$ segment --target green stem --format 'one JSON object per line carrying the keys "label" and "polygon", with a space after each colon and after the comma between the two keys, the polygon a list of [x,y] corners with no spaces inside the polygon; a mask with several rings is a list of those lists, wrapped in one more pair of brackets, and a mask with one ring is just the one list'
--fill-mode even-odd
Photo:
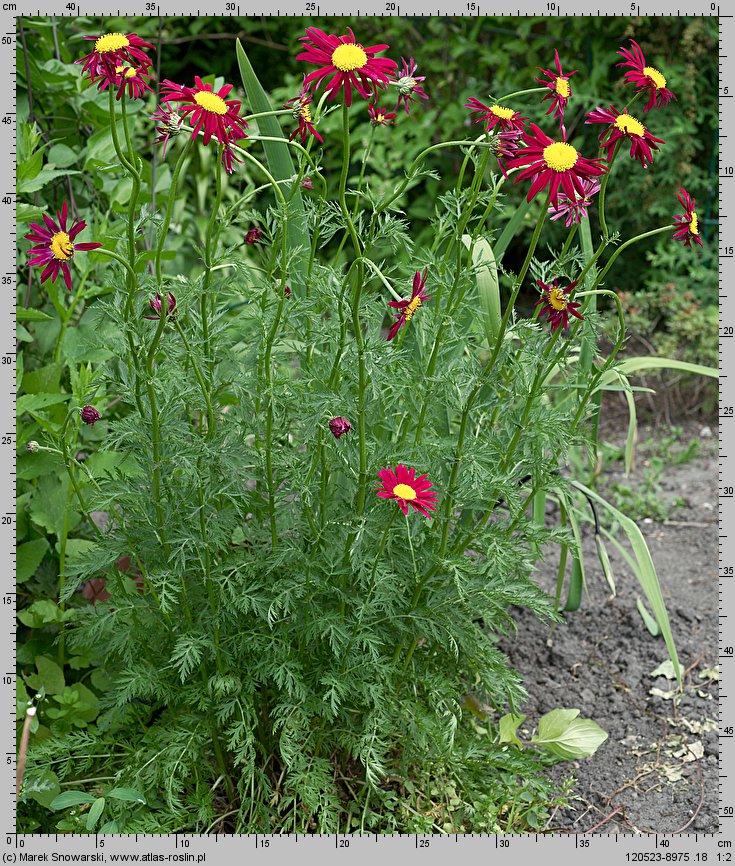
{"label": "green stem", "polygon": [[637,235],[620,245],[615,251],[606,264],[602,271],[593,284],[592,288],[598,287],[620,254],[626,249],[635,243],[650,237],[672,230],[672,225],[666,225],[650,231]]}
{"label": "green stem", "polygon": [[215,429],[214,415],[208,389],[202,373],[197,361],[193,354],[191,346],[180,323],[176,317],[171,318],[183,342],[196,377],[206,404],[207,418],[207,432]]}
{"label": "green stem", "polygon": [[159,294],[163,291],[162,286],[162,279],[161,259],[164,245],[168,232],[172,216],[179,178],[185,160],[189,154],[192,147],[192,140],[188,139],[180,154],[175,166],[171,181],[165,215],[159,234],[155,260],[155,271]]}

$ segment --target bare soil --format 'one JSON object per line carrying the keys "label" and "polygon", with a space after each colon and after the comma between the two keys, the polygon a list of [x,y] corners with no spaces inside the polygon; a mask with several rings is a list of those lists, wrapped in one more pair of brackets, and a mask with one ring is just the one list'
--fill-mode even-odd
{"label": "bare soil", "polygon": [[[698,456],[688,462],[668,468],[661,480],[661,496],[671,501],[682,497],[685,505],[672,508],[666,520],[639,520],[656,565],[684,673],[684,693],[677,693],[675,680],[653,673],[668,657],[663,638],[650,635],[636,607],[636,597],[642,595],[632,571],[611,545],[607,545],[617,584],[617,594],[612,599],[598,560],[591,530],[585,535],[587,593],[578,612],[567,614],[566,624],[557,626],[550,641],[548,627],[520,609],[515,613],[519,633],[503,645],[513,665],[524,677],[529,699],[523,708],[530,731],[541,714],[558,707],[579,707],[582,716],[596,720],[610,735],[605,744],[589,759],[557,765],[553,771],[560,781],[571,770],[576,779],[575,798],[570,807],[553,814],[549,829],[585,832],[643,831],[652,833],[718,831],[718,610],[717,433],[701,422],[686,425],[681,441],[699,440]],[[646,469],[644,452],[632,477],[626,480],[621,462],[602,473],[599,488],[603,494],[614,483],[638,484]],[[539,580],[553,594],[557,563],[551,560],[540,566]],[[640,431],[640,441],[667,431],[650,427]]]}

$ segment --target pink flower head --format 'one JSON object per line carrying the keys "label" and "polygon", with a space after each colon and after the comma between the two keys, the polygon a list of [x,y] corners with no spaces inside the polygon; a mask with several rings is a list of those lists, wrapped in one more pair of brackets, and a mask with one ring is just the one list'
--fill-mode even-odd
{"label": "pink flower head", "polygon": [[262,232],[258,226],[253,226],[246,234],[244,241],[245,245],[253,245],[261,240],[263,236]]}
{"label": "pink flower head", "polygon": [[392,301],[387,305],[400,311],[394,315],[395,320],[390,329],[387,338],[388,341],[392,340],[401,328],[408,324],[422,303],[430,297],[430,296],[424,292],[428,269],[425,267],[423,275],[417,270],[414,277],[412,294],[410,300]]}
{"label": "pink flower head", "polygon": [[395,500],[405,515],[407,515],[409,505],[428,519],[432,516],[430,512],[436,510],[436,502],[437,494],[431,490],[431,484],[427,474],[415,477],[416,470],[399,464],[393,469],[384,467],[377,473],[383,485],[374,489],[380,498]]}
{"label": "pink flower head", "polygon": [[396,114],[395,112],[387,112],[383,109],[379,108],[375,103],[370,102],[368,106],[368,112],[371,124],[375,127],[380,126],[394,125]]}
{"label": "pink flower head", "polygon": [[540,311],[539,317],[546,315],[551,325],[552,332],[556,330],[561,326],[566,331],[570,314],[581,320],[583,316],[576,311],[582,304],[569,300],[568,294],[577,286],[577,281],[571,283],[565,288],[560,288],[556,278],[551,285],[544,284],[541,280],[537,280],[537,284],[542,290],[542,296],[535,306],[544,305]]}
{"label": "pink flower head", "polygon": [[410,57],[408,64],[402,56],[402,67],[400,71],[396,73],[397,80],[394,83],[400,93],[396,105],[396,110],[398,110],[402,102],[404,103],[406,114],[410,114],[409,102],[415,101],[415,97],[425,99],[429,98],[420,85],[425,80],[425,76],[416,76],[415,74],[417,67],[413,57]]}
{"label": "pink flower head", "polygon": [[570,228],[574,223],[579,224],[583,218],[588,216],[587,209],[591,203],[593,196],[600,192],[601,184],[591,179],[582,179],[581,184],[585,193],[576,200],[571,200],[561,191],[555,204],[550,204],[548,213],[552,221],[565,217],[565,227]]}
{"label": "pink flower head", "polygon": [[235,153],[231,143],[229,142],[223,146],[221,160],[223,166],[228,174],[233,174],[234,170],[234,163],[243,164],[244,161],[238,157]]}
{"label": "pink flower head", "polygon": [[[143,318],[149,320],[159,320],[164,302],[164,298],[157,292],[155,296],[149,300],[149,305],[156,315],[144,315]],[[171,318],[175,315],[177,302],[175,296],[170,292],[165,296],[165,301],[166,307],[165,312],[166,318]]]}
{"label": "pink flower head", "polygon": [[544,97],[542,101],[551,100],[551,104],[546,114],[552,114],[559,119],[560,125],[564,123],[564,115],[567,103],[572,94],[572,89],[569,80],[578,70],[567,73],[563,73],[558,53],[555,49],[554,58],[556,73],[549,70],[539,68],[539,71],[548,79],[534,78],[537,82],[549,88],[551,92]]}
{"label": "pink flower head", "polygon": [[672,91],[667,88],[666,78],[658,69],[646,65],[644,54],[636,41],[631,39],[631,49],[620,48],[617,54],[624,58],[624,62],[616,64],[620,67],[631,67],[624,75],[624,79],[629,83],[634,85],[639,93],[648,91],[648,101],[643,112],[647,112],[656,107],[665,107],[671,99],[677,99]]}
{"label": "pink flower head", "polygon": [[86,406],[81,409],[81,419],[86,425],[93,426],[101,417],[99,412],[91,406]]}
{"label": "pink flower head", "polygon": [[345,418],[341,416],[338,416],[331,419],[328,425],[330,430],[334,437],[338,440],[344,435],[348,434],[352,428],[351,423]]}
{"label": "pink flower head", "polygon": [[348,28],[348,34],[341,36],[327,34],[315,27],[308,27],[305,36],[300,38],[305,49],[295,58],[321,67],[305,76],[304,86],[309,87],[313,84],[317,87],[328,79],[325,86],[331,102],[343,87],[345,103],[351,105],[353,87],[364,99],[370,99],[376,89],[387,85],[390,79],[395,77],[397,66],[396,62],[387,58],[380,58],[375,55],[388,49],[388,45],[383,44],[364,46],[356,41],[352,30]]}
{"label": "pink flower head", "polygon": [[163,95],[161,101],[167,103],[179,103],[178,110],[183,117],[189,115],[193,129],[192,140],[196,138],[199,132],[203,130],[203,144],[207,145],[213,136],[224,146],[246,137],[247,124],[240,114],[241,102],[237,100],[227,100],[226,98],[232,89],[232,85],[223,85],[216,94],[211,84],[203,82],[199,76],[195,76],[195,85],[191,87],[181,86],[167,79],[162,84]]}
{"label": "pink flower head", "polygon": [[301,180],[301,184],[302,189],[307,190],[313,190],[313,183],[310,177],[308,176]]}
{"label": "pink flower head", "polygon": [[699,233],[698,218],[696,211],[696,202],[687,192],[684,188],[681,188],[677,197],[685,212],[682,216],[678,214],[673,216],[676,227],[673,238],[682,243],[687,247],[691,247],[692,242],[697,243],[701,248],[703,244]]}
{"label": "pink flower head", "polygon": [[54,283],[61,269],[67,289],[71,291],[71,276],[69,266],[75,252],[92,250],[101,247],[102,243],[74,243],[76,236],[87,227],[84,221],[76,221],[67,232],[68,204],[65,200],[60,210],[56,212],[57,222],[46,215],[42,215],[44,226],[33,223],[30,224],[31,232],[24,237],[36,245],[29,250],[29,266],[44,266],[41,276],[42,283],[50,278]]}
{"label": "pink flower head", "polygon": [[135,34],[108,33],[98,37],[85,35],[84,40],[91,40],[95,42],[94,50],[84,57],[74,62],[78,64],[83,64],[82,75],[88,75],[89,83],[95,83],[99,77],[104,75],[109,81],[113,81],[117,67],[130,65],[140,67],[143,71],[152,65],[149,56],[141,49],[145,48],[154,49],[153,45],[144,41]]}
{"label": "pink flower head", "polygon": [[311,108],[312,98],[306,83],[306,77],[304,77],[304,82],[298,95],[289,100],[285,103],[284,107],[291,107],[292,117],[298,121],[298,126],[292,133],[288,139],[292,141],[298,136],[304,146],[310,134],[320,142],[323,142],[323,139],[316,129],[311,113]]}
{"label": "pink flower head", "polygon": [[586,115],[586,124],[600,123],[608,125],[599,136],[602,148],[607,150],[607,161],[610,163],[616,144],[626,139],[630,141],[630,157],[641,161],[641,165],[645,168],[653,162],[652,150],[658,150],[658,143],[663,145],[664,141],[653,136],[639,120],[631,115],[625,110],[621,113],[611,104],[609,109],[598,108]]}
{"label": "pink flower head", "polygon": [[495,104],[488,106],[472,96],[464,107],[470,109],[471,114],[478,115],[472,119],[476,123],[485,122],[485,131],[492,131],[498,125],[500,131],[523,131],[528,118],[520,115],[520,113],[510,108]]}

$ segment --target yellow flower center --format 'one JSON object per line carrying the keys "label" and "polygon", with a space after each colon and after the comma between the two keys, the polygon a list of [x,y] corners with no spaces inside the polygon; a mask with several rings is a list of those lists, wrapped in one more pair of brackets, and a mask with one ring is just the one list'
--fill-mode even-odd
{"label": "yellow flower center", "polygon": [[579,155],[575,148],[565,142],[554,142],[543,149],[543,158],[547,166],[553,170],[559,172],[564,172],[570,170],[577,162]]}
{"label": "yellow flower center", "polygon": [[376,122],[380,124],[381,122],[382,124],[385,119],[385,115],[381,113],[378,113],[376,117]]}
{"label": "yellow flower center", "polygon": [[695,235],[699,235],[698,226],[698,218],[697,213],[693,211],[690,217],[689,230],[690,234]]}
{"label": "yellow flower center", "polygon": [[562,289],[558,288],[551,288],[549,291],[549,303],[556,311],[563,311],[568,306],[568,301]]}
{"label": "yellow flower center", "polygon": [[513,109],[496,105],[490,107],[491,113],[498,117],[502,119],[510,119],[514,116],[515,112]]}
{"label": "yellow flower center", "polygon": [[224,100],[218,95],[208,91],[199,91],[194,96],[195,102],[206,111],[219,115],[225,115],[228,109]]}
{"label": "yellow flower center", "polygon": [[306,122],[311,123],[312,119],[310,109],[310,105],[308,101],[302,101],[300,107],[300,115]]}
{"label": "yellow flower center", "polygon": [[557,94],[563,98],[569,98],[571,91],[569,83],[567,79],[562,77],[557,77],[556,81],[555,90]]}
{"label": "yellow flower center", "polygon": [[348,72],[363,67],[367,62],[367,55],[361,46],[351,43],[339,45],[334,51],[331,59],[333,65],[342,72]]}
{"label": "yellow flower center", "polygon": [[129,47],[130,43],[127,37],[120,33],[113,33],[100,36],[95,43],[95,51],[101,54],[116,51]]}
{"label": "yellow flower center", "polygon": [[621,114],[616,119],[614,124],[616,128],[627,134],[631,134],[640,137],[644,136],[645,130],[644,126],[638,119],[626,114]]}
{"label": "yellow flower center", "polygon": [[395,486],[393,490],[394,495],[405,500],[414,500],[417,496],[416,492],[413,488],[406,484],[400,483]]}
{"label": "yellow flower center", "polygon": [[134,67],[129,67],[124,71],[125,78],[131,78],[135,76],[137,71]]}
{"label": "yellow flower center", "polygon": [[64,261],[68,260],[72,257],[74,250],[74,246],[66,232],[58,232],[51,238],[50,248],[55,258]]}
{"label": "yellow flower center", "polygon": [[666,79],[660,71],[653,67],[644,67],[643,74],[653,81],[657,90],[662,89],[666,87]]}
{"label": "yellow flower center", "polygon": [[404,314],[406,322],[409,322],[412,318],[417,309],[421,306],[422,300],[420,296],[416,296],[416,297],[412,299],[406,309]]}

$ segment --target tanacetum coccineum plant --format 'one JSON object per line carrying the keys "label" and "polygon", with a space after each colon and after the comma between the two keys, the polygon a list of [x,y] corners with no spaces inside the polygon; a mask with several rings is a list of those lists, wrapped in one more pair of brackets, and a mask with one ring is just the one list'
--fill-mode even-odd
{"label": "tanacetum coccineum plant", "polygon": [[[152,46],[134,34],[104,33],[80,62],[88,84],[106,92],[117,170],[131,181],[131,193],[117,233],[77,245],[83,219],[69,228],[67,206],[33,227],[30,264],[72,285],[74,248],[111,259],[113,299],[96,309],[117,324],[116,356],[104,374],[128,411],[113,422],[92,406],[74,407],[50,447],[61,453],[94,544],[62,582],[62,599],[91,586],[65,641],[78,648],[106,647],[108,686],[103,723],[129,729],[119,779],[164,800],[177,827],[205,827],[221,813],[235,830],[337,830],[346,827],[347,803],[443,768],[480,760],[498,779],[540,773],[542,762],[498,735],[491,713],[518,710],[525,692],[496,642],[512,625],[508,609],[519,604],[550,620],[559,617],[564,568],[556,599],[540,590],[533,571],[544,546],[556,544],[580,566],[582,520],[597,523],[605,501],[570,475],[568,456],[587,444],[600,390],[623,381],[614,371],[626,328],[605,357],[594,352],[599,296],[612,296],[614,316],[621,306],[603,280],[619,256],[642,238],[664,232],[687,246],[701,243],[694,201],[685,189],[662,191],[685,210],[639,237],[621,239],[605,222],[605,193],[610,178],[655,167],[657,116],[673,97],[661,72],[646,66],[638,44],[621,50],[631,91],[620,109],[604,98],[586,114],[600,136],[594,153],[568,134],[565,118],[577,79],[557,52],[526,91],[469,99],[470,138],[430,144],[389,187],[371,179],[371,147],[430,100],[433,57],[404,59],[399,45],[365,44],[353,29],[333,35],[313,26],[301,38],[304,81],[284,106],[272,107],[239,43],[237,54],[244,89],[200,75],[185,83],[164,78],[143,135],[130,124],[130,103],[152,99]],[[431,167],[432,152],[454,148],[463,160],[452,189],[437,200],[428,244],[419,247],[400,209],[414,182]],[[523,188],[534,230],[518,273],[497,269],[505,248],[497,242],[510,217],[500,205],[513,183]],[[81,423],[98,425],[116,468],[90,481],[68,444]],[[168,195],[153,214],[140,203],[146,179],[139,153],[156,146],[170,168]],[[182,225],[177,203],[194,159],[209,173],[201,222]],[[660,590],[646,560],[644,592],[676,658]],[[167,250],[174,233],[198,250],[199,268],[180,274]],[[529,513],[539,495],[557,501],[562,521],[549,528]],[[545,252],[544,223],[563,219],[568,232],[562,248]],[[341,171],[334,176],[319,169],[321,148],[341,153]],[[522,289],[538,290],[538,303],[525,312],[516,304]],[[483,716],[492,733],[472,731],[467,711]],[[632,114],[641,95],[648,97],[646,125]],[[360,123],[367,130],[358,147],[354,133]]]}

